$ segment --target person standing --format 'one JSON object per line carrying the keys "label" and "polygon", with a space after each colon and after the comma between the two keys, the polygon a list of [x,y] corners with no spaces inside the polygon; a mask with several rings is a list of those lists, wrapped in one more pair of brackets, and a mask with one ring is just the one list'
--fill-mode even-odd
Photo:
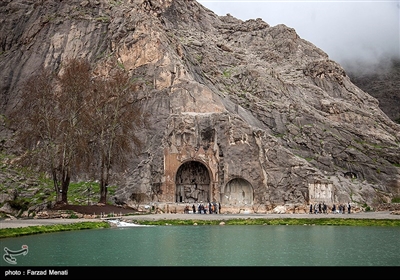
{"label": "person standing", "polygon": [[196,212],[196,208],[194,204],[192,206],[192,211],[194,215]]}
{"label": "person standing", "polygon": [[221,211],[221,205],[218,201],[218,212],[220,215]]}
{"label": "person standing", "polygon": [[348,210],[348,214],[350,214],[351,210],[351,206],[349,201],[348,203],[348,207],[347,205]]}
{"label": "person standing", "polygon": [[312,203],[310,203],[309,214],[312,214],[313,212],[313,207]]}

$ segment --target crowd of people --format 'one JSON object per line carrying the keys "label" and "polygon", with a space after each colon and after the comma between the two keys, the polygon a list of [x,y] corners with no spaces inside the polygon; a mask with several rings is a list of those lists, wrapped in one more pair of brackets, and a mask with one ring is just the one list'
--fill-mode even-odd
{"label": "crowd of people", "polygon": [[[320,213],[328,214],[329,210],[328,211],[328,206],[323,202],[319,202],[314,204],[310,203],[309,208],[309,214],[322,214]],[[346,212],[346,207],[347,209],[347,213],[350,214],[351,212],[351,206],[350,202],[346,204],[340,204],[336,206],[336,204],[333,204],[330,210],[332,214],[345,214]]]}
{"label": "crowd of people", "polygon": [[[195,213],[202,214],[217,214],[221,212],[221,204],[216,202],[211,203],[210,201],[207,206],[207,203],[205,206],[203,203],[199,203],[196,208],[195,204],[192,205],[192,213],[195,214]],[[187,205],[184,210],[184,213],[190,213],[190,209],[188,205]]]}
{"label": "crowd of people", "polygon": [[[339,205],[333,204],[328,210],[328,206],[323,202],[319,202],[314,204],[310,203],[309,208],[309,214],[326,214],[330,213],[335,214],[344,214],[347,212],[349,215],[351,212],[351,206],[350,202],[346,204],[337,204]],[[197,208],[195,204],[191,205],[192,211],[190,211],[190,206],[186,205],[183,212],[187,214],[191,213],[196,214],[196,213],[201,214],[216,214],[221,213],[221,204],[216,202],[206,204],[198,203]]]}

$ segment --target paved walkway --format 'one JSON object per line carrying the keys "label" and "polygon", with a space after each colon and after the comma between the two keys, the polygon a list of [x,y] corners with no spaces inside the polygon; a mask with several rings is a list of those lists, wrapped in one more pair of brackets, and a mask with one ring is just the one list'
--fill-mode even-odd
{"label": "paved walkway", "polygon": [[[400,219],[400,215],[395,215],[388,211],[382,211],[380,212],[364,212],[348,214],[150,214],[126,216],[121,216],[122,220],[127,221],[154,220],[171,220],[175,219],[186,220],[218,220],[241,219],[255,219],[259,218],[266,219],[275,219],[292,218],[303,219],[316,218],[314,219],[323,218],[342,218],[346,219],[350,218],[357,219]],[[42,225],[69,224],[77,222],[94,221],[102,221],[102,219],[66,219],[59,218],[55,219],[28,219],[0,220],[0,228],[12,228],[33,226]]]}
{"label": "paved walkway", "polygon": [[400,219],[400,215],[396,215],[390,214],[392,212],[387,211],[383,212],[364,212],[348,214],[222,214],[160,214],[138,215],[132,216],[124,216],[124,219],[143,220],[179,219],[184,220],[217,220],[240,219],[254,219],[261,218],[265,219],[286,218],[299,218],[297,219],[306,218],[349,218],[372,219]]}

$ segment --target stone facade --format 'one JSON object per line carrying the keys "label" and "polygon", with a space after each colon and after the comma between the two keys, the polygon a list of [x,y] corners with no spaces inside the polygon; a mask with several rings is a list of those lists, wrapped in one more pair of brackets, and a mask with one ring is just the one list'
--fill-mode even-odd
{"label": "stone facade", "polygon": [[[250,126],[239,117],[234,118],[228,112],[223,113],[194,113],[177,115],[168,121],[169,133],[165,136],[162,162],[160,186],[158,192],[158,196],[141,197],[139,202],[146,203],[156,203],[195,204],[211,202],[220,202],[225,208],[229,208],[233,211],[259,211],[273,208],[277,205],[286,204],[279,196],[286,197],[287,202],[302,205],[307,204],[310,199],[323,199],[322,195],[315,196],[314,193],[320,193],[322,189],[320,185],[312,190],[308,181],[323,180],[324,176],[310,166],[313,171],[310,175],[304,173],[299,167],[308,163],[286,151],[281,151],[276,142],[258,128]],[[289,194],[285,194],[280,190],[280,186],[289,187]],[[126,187],[124,192],[129,193],[134,189],[130,187]],[[282,160],[291,164],[279,164]],[[314,196],[309,198],[309,191]],[[294,180],[301,175],[302,179]],[[332,183],[328,186],[332,189]]]}

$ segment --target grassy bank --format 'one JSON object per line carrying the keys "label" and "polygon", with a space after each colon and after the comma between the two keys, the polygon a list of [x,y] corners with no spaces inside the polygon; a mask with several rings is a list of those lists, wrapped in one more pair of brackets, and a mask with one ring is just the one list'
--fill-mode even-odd
{"label": "grassy bank", "polygon": [[[219,225],[222,221],[226,225],[313,225],[348,226],[381,226],[400,227],[400,220],[380,219],[340,219],[336,218],[332,219],[328,218],[310,219],[296,219],[292,218],[274,219],[266,219],[259,218],[255,219],[246,219],[216,220],[176,220],[165,220],[147,221],[143,220],[139,221],[135,221],[135,223],[143,225],[157,225],[161,226],[170,225]],[[110,224],[107,222],[75,222],[75,223],[59,225],[33,226],[18,228],[12,228],[0,229],[0,238],[15,237],[26,235],[64,231],[105,228],[110,228]]]}
{"label": "grassy bank", "polygon": [[110,224],[107,222],[75,222],[77,223],[65,224],[54,225],[40,226],[34,226],[14,228],[10,228],[0,229],[0,238],[12,237],[16,237],[26,235],[55,232],[66,231],[77,230],[92,229],[105,228],[109,228]]}

